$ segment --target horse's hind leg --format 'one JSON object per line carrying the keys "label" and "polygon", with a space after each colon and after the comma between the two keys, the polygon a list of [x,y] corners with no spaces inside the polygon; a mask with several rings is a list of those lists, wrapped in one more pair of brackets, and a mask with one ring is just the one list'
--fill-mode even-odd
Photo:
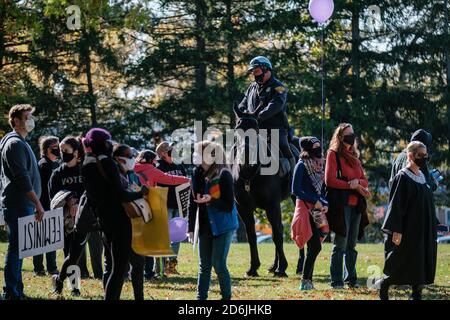
{"label": "horse's hind leg", "polygon": [[255,277],[259,276],[257,271],[260,266],[259,256],[257,247],[255,225],[255,221],[253,213],[254,209],[246,206],[242,206],[237,203],[237,208],[240,216],[244,224],[246,230],[247,240],[249,244],[251,257],[251,261],[250,268],[246,271],[246,276],[251,277]]}
{"label": "horse's hind leg", "polygon": [[275,244],[276,251],[276,255],[274,264],[277,264],[277,268],[274,272],[274,276],[283,277],[287,277],[286,270],[288,266],[288,263],[284,253],[283,244],[283,228],[281,214],[281,209],[279,203],[279,201],[266,209],[266,213],[270,223],[272,227],[273,236],[273,240]]}
{"label": "horse's hind leg", "polygon": [[273,264],[267,269],[268,273],[276,274],[275,273],[275,272],[278,268],[279,259],[277,249],[275,246],[275,256]]}

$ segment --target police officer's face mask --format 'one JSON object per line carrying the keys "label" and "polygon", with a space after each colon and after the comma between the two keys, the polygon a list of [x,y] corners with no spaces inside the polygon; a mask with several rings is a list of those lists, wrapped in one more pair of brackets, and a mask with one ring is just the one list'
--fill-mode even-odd
{"label": "police officer's face mask", "polygon": [[261,73],[257,75],[254,75],[254,79],[256,83],[261,84],[263,83],[266,72],[265,71],[261,69]]}

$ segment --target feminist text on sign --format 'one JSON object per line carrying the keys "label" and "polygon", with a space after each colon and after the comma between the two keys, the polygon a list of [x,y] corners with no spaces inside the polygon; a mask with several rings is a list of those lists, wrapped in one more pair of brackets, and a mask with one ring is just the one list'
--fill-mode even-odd
{"label": "feminist text on sign", "polygon": [[33,215],[21,218],[18,221],[19,249],[19,257],[20,259],[57,250],[63,248],[64,244],[64,235],[63,212],[63,208],[58,209],[45,212],[43,219],[40,222],[36,221],[35,216]]}

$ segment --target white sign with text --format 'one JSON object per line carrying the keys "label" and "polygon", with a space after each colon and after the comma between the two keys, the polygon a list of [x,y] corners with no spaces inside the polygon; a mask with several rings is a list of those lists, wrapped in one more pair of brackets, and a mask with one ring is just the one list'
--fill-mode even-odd
{"label": "white sign with text", "polygon": [[176,198],[177,202],[179,211],[181,217],[184,217],[188,215],[189,206],[190,202],[190,183],[186,183],[175,187],[175,190]]}
{"label": "white sign with text", "polygon": [[18,223],[19,247],[19,257],[20,259],[58,250],[64,248],[64,229],[63,208],[59,208],[57,209],[45,212],[43,219],[39,222],[35,220],[35,215],[19,218]]}

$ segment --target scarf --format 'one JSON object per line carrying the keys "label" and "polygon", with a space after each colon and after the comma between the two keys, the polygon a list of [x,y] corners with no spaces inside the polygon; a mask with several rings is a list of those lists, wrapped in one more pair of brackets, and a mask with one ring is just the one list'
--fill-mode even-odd
{"label": "scarf", "polygon": [[322,160],[315,160],[310,158],[308,159],[304,159],[305,168],[314,188],[319,195],[322,193],[322,189],[324,181],[323,163]]}

